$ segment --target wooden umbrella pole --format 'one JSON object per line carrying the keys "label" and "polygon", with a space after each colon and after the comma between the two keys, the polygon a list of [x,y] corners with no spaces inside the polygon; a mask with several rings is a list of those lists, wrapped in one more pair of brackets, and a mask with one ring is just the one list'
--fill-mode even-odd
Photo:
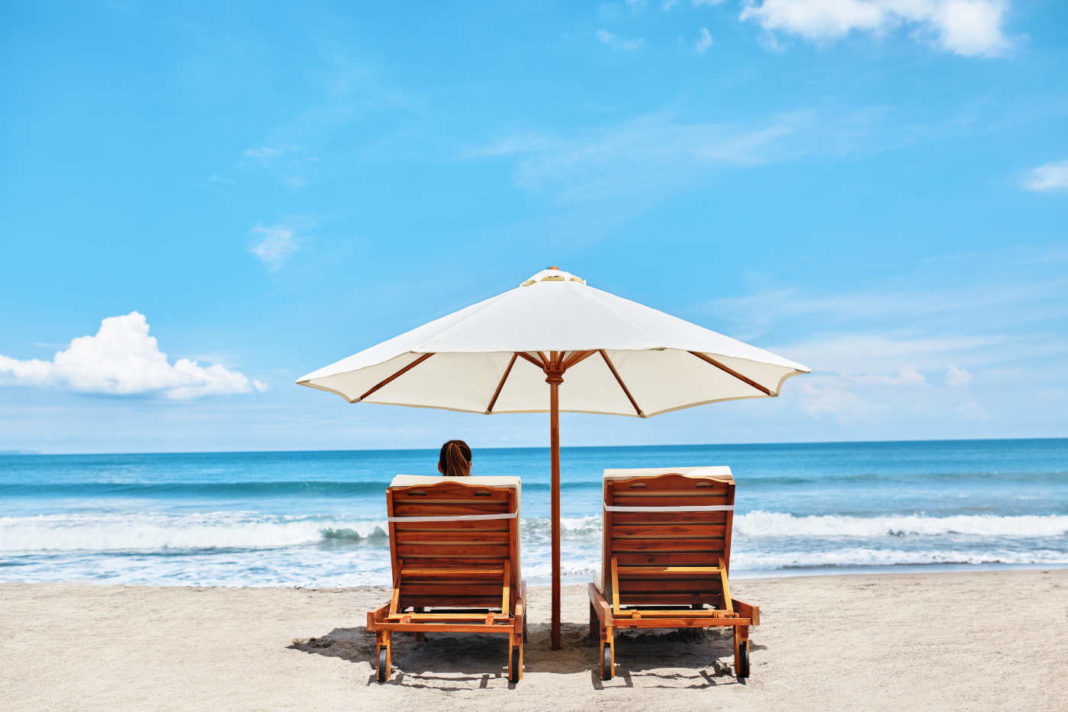
{"label": "wooden umbrella pole", "polygon": [[556,650],[561,649],[561,637],[560,633],[561,617],[560,554],[561,537],[560,532],[560,451],[559,428],[559,387],[563,380],[562,370],[546,369],[546,381],[550,387],[550,433],[551,455],[551,544],[552,580],[551,649]]}

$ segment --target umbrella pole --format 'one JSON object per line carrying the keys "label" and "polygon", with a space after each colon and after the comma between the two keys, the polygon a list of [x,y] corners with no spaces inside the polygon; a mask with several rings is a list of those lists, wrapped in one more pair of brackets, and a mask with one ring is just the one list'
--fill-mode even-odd
{"label": "umbrella pole", "polygon": [[560,556],[560,460],[559,421],[559,386],[563,379],[561,375],[549,373],[547,378],[550,388],[550,433],[551,455],[551,539],[552,585],[551,638],[551,649],[556,650],[561,649],[561,637],[560,633],[561,617]]}

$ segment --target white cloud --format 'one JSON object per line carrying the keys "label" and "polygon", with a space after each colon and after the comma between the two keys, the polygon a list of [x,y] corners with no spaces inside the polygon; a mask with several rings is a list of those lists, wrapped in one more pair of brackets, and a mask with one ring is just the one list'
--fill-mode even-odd
{"label": "white cloud", "polygon": [[1045,191],[1068,190],[1068,160],[1049,163],[1036,167],[1030,171],[1023,184],[1024,190],[1039,192]]}
{"label": "white cloud", "polygon": [[65,350],[58,351],[50,362],[38,359],[20,360],[0,355],[0,384],[31,386],[53,386],[81,392],[122,395],[159,394],[172,399],[187,399],[210,395],[222,395],[267,390],[265,384],[217,364],[203,366],[191,359],[179,359],[172,364],[159,349],[157,340],[149,335],[149,326],[144,315],[135,311],[127,315],[104,318],[96,335],[74,338]]}
{"label": "white cloud", "polygon": [[951,388],[965,388],[969,386],[972,380],[972,374],[967,370],[951,364],[945,375],[945,384]]}
{"label": "white cloud", "polygon": [[259,259],[273,272],[281,268],[289,258],[298,248],[294,230],[283,225],[269,227],[261,226],[254,227],[251,232],[258,239],[249,250]]}
{"label": "white cloud", "polygon": [[712,46],[712,38],[711,34],[707,28],[701,26],[698,39],[693,43],[698,53],[703,54]]}
{"label": "white cloud", "polygon": [[1008,6],[1008,0],[745,0],[740,20],[753,20],[770,33],[791,34],[813,42],[834,41],[855,31],[883,35],[901,26],[912,28],[920,37],[929,36],[938,47],[963,56],[996,56],[1008,49],[1011,44],[1004,34],[1003,25]]}
{"label": "white cloud", "polygon": [[596,36],[599,41],[615,50],[622,51],[635,51],[641,49],[644,44],[644,38],[623,38],[603,29],[597,31]]}

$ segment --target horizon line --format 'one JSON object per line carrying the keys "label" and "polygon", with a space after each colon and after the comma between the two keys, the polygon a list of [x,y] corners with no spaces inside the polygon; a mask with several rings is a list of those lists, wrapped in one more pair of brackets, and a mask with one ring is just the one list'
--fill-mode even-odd
{"label": "horizon line", "polygon": [[[561,446],[561,451],[588,448],[603,449],[636,448],[728,447],[756,447],[810,445],[885,444],[924,443],[1011,442],[1043,440],[1068,440],[1068,436],[1036,436],[1031,437],[983,438],[952,438],[861,440],[799,441],[719,443],[677,443],[610,445],[573,445]],[[90,456],[113,455],[201,455],[226,454],[329,453],[376,452],[433,452],[438,448],[408,447],[404,448],[299,449],[255,450],[217,450],[94,452],[52,452],[13,450],[0,450],[0,456]],[[472,448],[476,450],[549,450],[549,445],[518,445],[514,446],[488,446]]]}

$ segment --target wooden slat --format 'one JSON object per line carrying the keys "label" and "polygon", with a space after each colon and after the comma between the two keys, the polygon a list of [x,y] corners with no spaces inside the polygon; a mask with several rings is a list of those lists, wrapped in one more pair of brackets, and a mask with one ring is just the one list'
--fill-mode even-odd
{"label": "wooden slat", "polygon": [[690,552],[622,552],[614,551],[613,555],[621,566],[628,565],[647,565],[665,567],[715,566],[720,557],[715,553],[710,551]]}
{"label": "wooden slat", "polygon": [[733,612],[733,610],[729,588],[727,571],[726,566],[722,558],[719,559],[720,572],[725,609],[729,612]]}
{"label": "wooden slat", "polygon": [[612,592],[612,596],[613,610],[618,612],[620,607],[619,593],[619,585],[618,564],[617,560],[614,556],[611,560]]}
{"label": "wooden slat", "polygon": [[508,525],[509,519],[494,519],[492,520],[472,520],[450,521],[420,522],[402,521],[390,523],[399,532],[460,532],[464,531],[487,532],[508,532]]}
{"label": "wooden slat", "polygon": [[405,599],[407,606],[427,608],[455,608],[496,609],[500,603],[500,595],[491,596],[410,596]]}
{"label": "wooden slat", "polygon": [[503,619],[494,625],[476,624],[418,622],[420,623],[404,623],[384,622],[377,624],[378,629],[396,632],[407,632],[434,633],[438,632],[461,633],[511,634],[512,628],[509,621]]}
{"label": "wooden slat", "polygon": [[676,472],[653,476],[637,475],[633,477],[611,479],[607,481],[609,490],[616,493],[626,491],[661,491],[672,490],[686,492],[699,491],[722,490],[733,486],[733,480],[720,477],[691,477]]}
{"label": "wooden slat", "polygon": [[650,552],[654,551],[675,552],[708,552],[713,553],[722,551],[722,539],[700,538],[679,538],[657,539],[629,538],[612,538],[611,552]]}
{"label": "wooden slat", "polygon": [[457,613],[397,613],[388,617],[399,620],[421,621],[419,620],[436,621],[442,621],[455,620],[459,621],[486,620],[486,613]]}
{"label": "wooden slat", "polygon": [[628,505],[630,499],[646,497],[658,501],[662,498],[671,498],[686,497],[688,501],[695,501],[707,499],[725,499],[728,493],[726,489],[700,488],[689,490],[674,489],[654,490],[649,490],[642,488],[623,488],[614,490],[613,495],[618,504],[623,504],[622,500],[627,500]]}
{"label": "wooden slat", "polygon": [[649,525],[662,524],[679,526],[687,524],[717,524],[721,526],[725,525],[727,512],[723,511],[685,512],[636,512],[619,511],[611,512],[614,522],[618,525]]}
{"label": "wooden slat", "polygon": [[413,487],[393,488],[395,496],[395,501],[420,501],[438,503],[490,502],[507,503],[512,497],[511,489],[483,487],[467,485],[459,485],[446,483],[425,487]]}
{"label": "wooden slat", "polygon": [[399,497],[395,500],[396,504],[411,505],[473,505],[495,507],[494,512],[501,513],[507,513],[506,500],[490,495],[476,495],[472,497],[420,497],[416,496],[408,497]]}
{"label": "wooden slat", "polygon": [[[662,496],[646,498],[642,497],[616,498],[616,506],[623,507],[709,507],[713,506],[720,507],[725,506],[726,498],[722,497],[692,497],[684,495],[680,496]],[[632,512],[636,513],[676,515],[684,512],[669,512]],[[627,510],[616,510],[616,513],[628,513]],[[706,510],[707,513],[716,513],[716,510]],[[721,512],[725,512],[726,510],[717,510]]]}
{"label": "wooden slat", "polygon": [[643,592],[636,594],[629,594],[624,591],[621,595],[621,605],[689,605],[702,604],[719,605],[719,600],[714,596],[689,592],[685,593],[657,593]]}
{"label": "wooden slat", "polygon": [[416,577],[437,576],[441,577],[456,576],[497,578],[503,573],[503,567],[471,567],[469,562],[460,562],[460,565],[444,567],[440,566],[430,567],[404,566],[401,572],[403,577],[411,576]]}
{"label": "wooden slat", "polygon": [[626,538],[694,538],[703,537],[716,538],[724,536],[724,526],[698,524],[676,525],[660,525],[620,525],[612,528],[611,535],[613,539]]}
{"label": "wooden slat", "polygon": [[619,577],[647,577],[651,575],[687,575],[691,576],[698,575],[706,575],[718,577],[720,572],[719,567],[712,566],[619,566]]}
{"label": "wooden slat", "polygon": [[436,531],[417,530],[415,531],[398,531],[395,537],[397,544],[456,545],[465,545],[474,546],[486,544],[509,544],[509,532],[505,530],[488,532],[456,530],[442,532]]}
{"label": "wooden slat", "polygon": [[618,615],[636,618],[642,617],[655,618],[702,617],[712,617],[721,618],[725,617],[724,612],[710,609],[696,610],[651,610],[629,609],[623,611]]}
{"label": "wooden slat", "polygon": [[478,558],[491,560],[498,559],[506,559],[510,551],[508,545],[477,545],[465,544],[443,545],[423,543],[409,545],[400,543],[397,547],[398,555],[404,559],[446,558]]}
{"label": "wooden slat", "polygon": [[503,612],[508,613],[510,609],[511,575],[511,562],[507,559],[504,564],[502,602],[501,608]]}
{"label": "wooden slat", "polygon": [[667,593],[701,593],[717,597],[722,595],[718,578],[688,579],[673,577],[667,577],[662,575],[654,578],[637,579],[623,578],[621,582],[621,595],[626,595],[645,592],[654,593],[660,592]]}
{"label": "wooden slat", "polygon": [[466,597],[481,597],[494,600],[498,603],[502,588],[499,582],[493,579],[485,579],[481,582],[476,584],[468,583],[451,582],[433,583],[428,582],[414,583],[405,583],[401,590],[401,600],[404,601],[414,597]]}
{"label": "wooden slat", "polygon": [[719,626],[737,626],[750,625],[750,620],[743,618],[733,618],[729,617],[717,618],[701,616],[688,616],[676,618],[650,618],[631,620],[615,618],[613,622],[616,627],[623,628],[676,628],[693,627],[697,628]]}
{"label": "wooden slat", "polygon": [[411,503],[396,502],[394,506],[394,517],[440,516],[453,516],[506,513],[500,506],[492,503],[449,504]]}

